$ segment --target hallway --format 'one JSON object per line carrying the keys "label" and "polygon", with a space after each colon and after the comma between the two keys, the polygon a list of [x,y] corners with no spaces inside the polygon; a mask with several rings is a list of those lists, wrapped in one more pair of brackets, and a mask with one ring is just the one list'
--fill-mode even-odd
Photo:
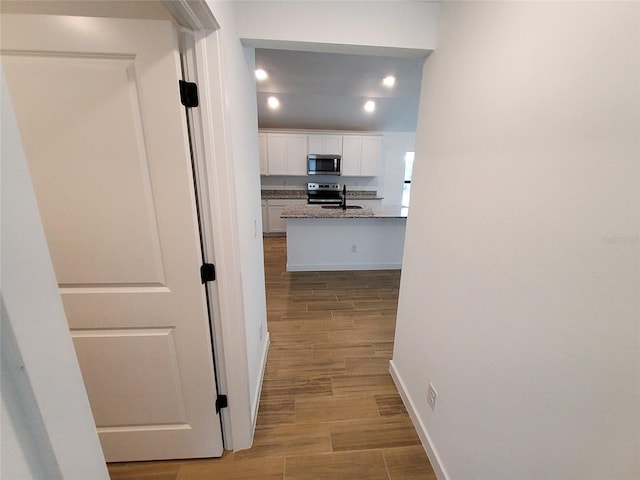
{"label": "hallway", "polygon": [[215,478],[230,480],[267,479],[302,480],[326,479],[331,480],[436,480],[435,476],[409,418],[388,372],[388,363],[392,354],[400,271],[326,272],[289,273],[285,271],[287,240],[283,237],[266,237],[264,241],[268,320],[271,340],[253,447],[248,450],[227,453],[220,459],[110,464],[109,469],[113,480],[135,479],[188,480]]}

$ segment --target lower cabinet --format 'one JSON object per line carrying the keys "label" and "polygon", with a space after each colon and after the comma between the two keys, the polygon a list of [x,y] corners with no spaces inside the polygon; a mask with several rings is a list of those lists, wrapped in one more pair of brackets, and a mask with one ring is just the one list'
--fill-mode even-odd
{"label": "lower cabinet", "polygon": [[268,213],[268,211],[267,200],[261,200],[262,225],[262,230],[263,234],[269,232]]}
{"label": "lower cabinet", "polygon": [[[263,233],[286,233],[286,220],[280,217],[285,207],[292,205],[302,205],[307,203],[307,201],[302,199],[276,199],[274,200],[270,199],[266,200],[267,204],[267,216],[268,230]],[[263,231],[264,229],[264,222],[263,220]]]}
{"label": "lower cabinet", "polygon": [[285,206],[277,205],[268,205],[269,233],[280,233],[286,232],[286,221],[280,217]]}

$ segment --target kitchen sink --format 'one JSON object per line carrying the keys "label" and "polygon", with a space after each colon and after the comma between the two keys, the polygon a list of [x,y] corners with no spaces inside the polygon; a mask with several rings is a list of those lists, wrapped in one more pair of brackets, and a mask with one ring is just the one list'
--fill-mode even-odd
{"label": "kitchen sink", "polygon": [[[322,206],[322,208],[327,209],[342,209],[344,208],[340,205],[324,205],[326,206]],[[363,207],[359,205],[349,205],[345,208],[348,209],[362,209]]]}

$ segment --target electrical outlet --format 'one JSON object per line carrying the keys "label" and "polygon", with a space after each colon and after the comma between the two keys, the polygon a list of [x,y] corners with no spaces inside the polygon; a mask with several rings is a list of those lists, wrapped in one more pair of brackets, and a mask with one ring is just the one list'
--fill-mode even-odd
{"label": "electrical outlet", "polygon": [[427,401],[432,410],[435,410],[437,398],[437,392],[431,383],[430,381],[428,387]]}
{"label": "electrical outlet", "polygon": [[357,253],[357,245],[353,244],[351,247],[351,253]]}
{"label": "electrical outlet", "polygon": [[259,330],[259,340],[261,341],[263,338],[263,325],[260,325]]}

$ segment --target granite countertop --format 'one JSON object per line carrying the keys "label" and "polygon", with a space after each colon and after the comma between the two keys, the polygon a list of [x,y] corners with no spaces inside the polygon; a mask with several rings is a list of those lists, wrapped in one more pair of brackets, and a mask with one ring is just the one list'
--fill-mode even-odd
{"label": "granite countertop", "polygon": [[[307,190],[288,190],[266,189],[261,189],[261,199],[307,199]],[[383,197],[378,196],[377,191],[356,190],[347,192],[347,199],[381,200]]]}
{"label": "granite countertop", "polygon": [[261,199],[307,199],[307,190],[290,190],[262,189],[261,192]]}
{"label": "granite countertop", "polygon": [[[324,208],[320,205],[312,205],[307,204],[303,205],[294,205],[285,207],[280,218],[406,218],[408,213],[408,208],[397,205],[387,205],[365,206],[361,209],[351,209],[343,210],[340,208],[334,208],[328,209]],[[347,202],[348,205],[357,205],[357,201],[352,203]]]}

